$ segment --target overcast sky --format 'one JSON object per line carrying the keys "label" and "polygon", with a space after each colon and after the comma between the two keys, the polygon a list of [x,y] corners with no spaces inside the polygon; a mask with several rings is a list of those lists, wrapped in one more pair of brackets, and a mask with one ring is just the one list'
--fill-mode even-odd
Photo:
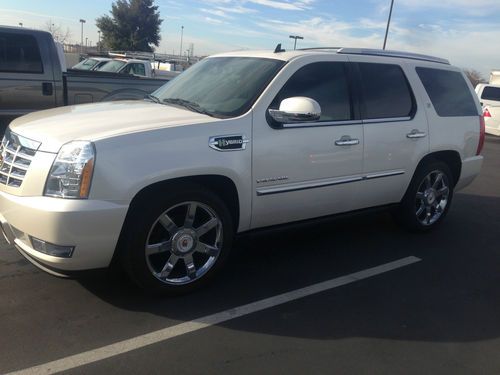
{"label": "overcast sky", "polygon": [[[195,54],[199,55],[241,49],[271,49],[281,42],[285,48],[293,48],[293,41],[288,38],[290,34],[302,35],[306,40],[298,42],[300,47],[319,46],[343,46],[381,48],[390,4],[389,0],[155,0],[164,21],[162,28],[162,42],[158,52],[178,53],[180,46],[180,29],[184,26],[184,49],[188,48],[190,43],[194,43]],[[486,77],[492,68],[500,68],[500,0],[396,0],[387,48],[432,54],[450,59],[453,64],[463,67],[477,69]],[[2,0],[0,7],[0,25],[16,25],[21,21],[25,27],[43,28],[48,20],[71,30],[73,42],[78,42],[80,38],[80,17],[87,20],[83,35],[95,44],[97,40],[96,18],[110,11],[112,0],[43,0]]]}

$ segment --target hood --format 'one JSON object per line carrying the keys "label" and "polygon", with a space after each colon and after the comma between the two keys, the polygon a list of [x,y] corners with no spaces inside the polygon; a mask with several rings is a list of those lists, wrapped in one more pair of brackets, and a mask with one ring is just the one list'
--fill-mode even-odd
{"label": "hood", "polygon": [[74,140],[81,140],[94,141],[115,136],[154,129],[172,127],[207,122],[218,121],[215,118],[180,108],[144,101],[121,101],[63,107],[32,113],[14,120],[10,125],[12,131],[27,138],[41,142],[40,151],[51,152],[58,152],[60,147],[64,144]]}

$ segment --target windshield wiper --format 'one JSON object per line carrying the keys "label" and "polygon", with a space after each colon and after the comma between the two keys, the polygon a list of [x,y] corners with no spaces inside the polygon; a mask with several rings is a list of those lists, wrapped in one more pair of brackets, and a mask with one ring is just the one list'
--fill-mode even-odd
{"label": "windshield wiper", "polygon": [[157,97],[151,94],[149,94],[145,96],[144,100],[149,100],[159,104],[162,104],[160,99]]}
{"label": "windshield wiper", "polygon": [[178,105],[183,107],[194,112],[195,112],[207,115],[215,118],[214,114],[210,113],[210,112],[203,108],[197,103],[189,101],[184,99],[178,98],[165,98],[167,99],[163,99],[163,103]]}

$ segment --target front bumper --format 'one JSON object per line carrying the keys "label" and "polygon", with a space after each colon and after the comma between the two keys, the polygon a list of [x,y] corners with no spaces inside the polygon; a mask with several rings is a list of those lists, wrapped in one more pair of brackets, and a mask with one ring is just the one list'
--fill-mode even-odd
{"label": "front bumper", "polygon": [[[46,271],[57,274],[64,274],[73,272],[106,267],[110,265],[127,212],[128,206],[106,201],[88,200],[74,200],[44,197],[21,197],[8,194],[0,191],[0,217],[1,229],[9,243],[14,244],[19,251],[30,261]],[[34,249],[29,239],[30,236],[54,244],[64,246],[75,246],[71,258],[64,258],[48,255]]]}

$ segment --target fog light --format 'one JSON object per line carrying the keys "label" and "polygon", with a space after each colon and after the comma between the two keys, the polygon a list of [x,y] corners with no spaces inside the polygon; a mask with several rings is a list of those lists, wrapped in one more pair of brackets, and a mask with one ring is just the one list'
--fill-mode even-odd
{"label": "fog light", "polygon": [[72,255],[74,250],[74,246],[61,246],[49,243],[39,239],[32,237],[30,237],[32,245],[35,250],[51,256],[66,258],[70,258]]}

